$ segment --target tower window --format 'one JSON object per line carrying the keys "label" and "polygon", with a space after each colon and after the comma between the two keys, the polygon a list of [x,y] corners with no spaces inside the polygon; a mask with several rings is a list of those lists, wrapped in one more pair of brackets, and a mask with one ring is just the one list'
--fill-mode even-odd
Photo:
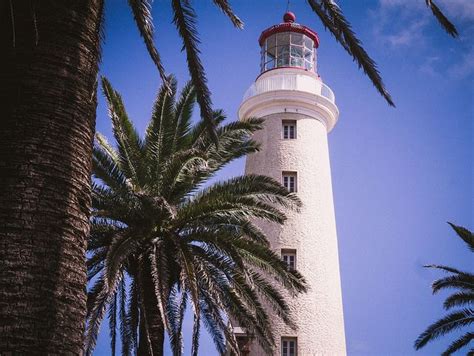
{"label": "tower window", "polygon": [[296,268],[296,250],[292,249],[282,249],[281,252],[282,259],[288,266],[290,270],[295,270]]}
{"label": "tower window", "polygon": [[282,337],[281,342],[281,355],[284,356],[297,356],[297,339],[293,337]]}
{"label": "tower window", "polygon": [[296,139],[296,121],[294,120],[285,120],[283,121],[282,122],[282,129],[283,139]]}
{"label": "tower window", "polygon": [[296,172],[283,172],[282,176],[283,186],[288,189],[289,192],[296,192],[297,190],[297,176]]}

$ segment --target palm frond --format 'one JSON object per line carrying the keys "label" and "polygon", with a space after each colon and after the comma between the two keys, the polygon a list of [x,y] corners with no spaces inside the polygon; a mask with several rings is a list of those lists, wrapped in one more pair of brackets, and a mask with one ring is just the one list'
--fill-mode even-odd
{"label": "palm frond", "polygon": [[142,161],[142,142],[127,114],[120,94],[116,91],[105,77],[102,77],[102,88],[108,104],[109,114],[112,124],[114,136],[117,143],[120,160],[120,167],[129,179],[134,180],[138,185],[143,173],[141,165]]}
{"label": "palm frond", "polygon": [[181,231],[181,236],[192,241],[203,241],[203,239],[213,239],[223,235],[237,238],[248,239],[264,246],[269,246],[269,242],[267,237],[261,229],[253,224],[250,220],[242,217],[235,216],[229,217],[217,216],[213,216],[206,219],[201,219],[192,222],[188,221],[185,229]]}
{"label": "palm frond", "polygon": [[117,233],[123,230],[123,228],[115,225],[108,221],[105,223],[97,218],[92,218],[90,224],[90,233],[87,248],[87,252],[94,252],[99,249],[106,248],[109,246],[112,241],[113,236]]}
{"label": "palm frond", "polygon": [[106,77],[101,77],[102,89],[105,97],[106,97],[109,107],[109,113],[113,124],[114,134],[116,140],[119,146],[125,141],[131,148],[139,152],[141,144],[140,138],[126,112],[123,100],[119,92],[114,89]]}
{"label": "palm frond", "polygon": [[[474,340],[474,333],[470,332],[467,332],[459,338],[452,342],[450,346],[442,353],[442,356],[449,356],[458,351],[462,348],[467,345],[472,341]],[[470,356],[469,354],[468,352],[468,356]]]}
{"label": "palm frond", "polygon": [[137,217],[138,212],[136,210],[138,202],[136,197],[132,194],[127,193],[123,194],[116,194],[113,190],[106,187],[93,184],[92,197],[93,210],[92,211],[92,219],[95,221],[107,221],[107,223],[120,229],[124,227],[129,222],[133,222],[133,219]]}
{"label": "palm frond", "polygon": [[419,349],[425,346],[429,342],[454,330],[458,329],[462,327],[467,326],[474,322],[474,310],[470,309],[465,309],[449,314],[431,325],[421,334],[415,342],[415,349]]}
{"label": "palm frond", "polygon": [[98,145],[107,153],[109,157],[114,163],[118,165],[119,163],[119,158],[118,154],[111,144],[109,143],[107,139],[104,135],[97,131],[95,135],[95,139]]}
{"label": "palm frond", "polygon": [[[239,354],[239,349],[235,335],[229,323],[226,326],[218,307],[224,308],[224,306],[215,303],[213,298],[205,290],[202,294],[202,306],[204,320],[204,324],[211,335],[215,344],[221,355],[224,355],[227,350],[237,355]],[[223,334],[223,340],[221,338]],[[222,335],[219,333],[222,332]],[[224,343],[227,342],[227,345]]]}
{"label": "palm frond", "polygon": [[[186,138],[193,137],[190,141],[192,149],[183,150],[179,153],[172,156],[166,165],[172,168],[166,170],[171,173],[163,180],[170,183],[163,183],[167,187],[169,186],[173,187],[166,192],[170,195],[184,196],[193,194],[199,186],[230,162],[246,155],[257,151],[259,146],[256,142],[250,139],[250,134],[261,127],[261,120],[257,119],[251,119],[234,123],[217,128],[217,134],[219,141],[219,146],[217,147],[208,135],[201,135],[196,141],[192,132]],[[185,165],[181,162],[187,162]]]}
{"label": "palm frond", "polygon": [[198,356],[199,346],[200,326],[200,315],[201,313],[199,308],[199,312],[198,314],[194,314],[193,327],[192,338],[191,351],[191,355],[194,356]]}
{"label": "palm frond", "polygon": [[170,323],[173,332],[169,335],[170,339],[170,345],[172,349],[173,355],[177,356],[181,356],[183,352],[183,341],[182,328],[187,302],[187,293],[184,291],[179,292],[177,285],[174,285],[171,289],[170,294],[168,300],[168,316]]}
{"label": "palm frond", "polygon": [[350,24],[344,16],[339,6],[332,0],[308,0],[309,5],[321,20],[325,28],[329,30],[337,41],[341,44],[344,49],[349,53],[372,82],[375,87],[385,99],[389,105],[394,107],[395,105],[390,95],[384,85],[375,62],[368,54],[362,46],[361,42],[356,36],[352,29]]}
{"label": "palm frond", "polygon": [[219,140],[219,147],[215,146],[210,139],[201,140],[198,147],[208,153],[210,164],[210,169],[209,173],[212,174],[220,169],[230,162],[251,153],[257,152],[260,146],[258,143],[251,139],[252,134],[263,127],[263,120],[258,118],[250,118],[243,120],[235,121],[217,128],[217,136]]}
{"label": "palm frond", "polygon": [[458,33],[456,28],[443,13],[438,7],[433,0],[425,0],[426,4],[431,10],[433,14],[436,18],[441,26],[447,33],[453,37],[458,37]]}
{"label": "palm frond", "polygon": [[[219,271],[219,267],[215,266],[209,261],[202,260],[200,266],[201,271],[205,277],[199,280],[202,287],[201,299],[205,301],[212,299],[214,304],[219,306],[224,310],[228,310],[232,318],[232,310],[240,310],[242,314],[239,317],[241,321],[244,321],[244,325],[248,325],[249,329],[255,330],[259,337],[267,341],[273,338],[269,330],[268,318],[254,292],[243,279],[239,277],[239,281],[234,280],[234,276],[228,276],[229,279],[223,278],[222,271]],[[223,331],[223,322],[220,317],[217,321]]]}
{"label": "palm frond", "polygon": [[[246,175],[248,176],[234,178],[224,182],[216,184],[205,191],[202,196],[199,193],[196,199],[191,203],[195,203],[194,208],[202,209],[202,214],[216,214],[230,212],[231,215],[236,214],[249,218],[253,217],[276,222],[281,224],[286,220],[286,216],[281,207],[297,210],[300,204],[298,197],[283,187],[272,179],[264,176],[258,176]],[[268,184],[262,183],[265,180]]]}
{"label": "palm frond", "polygon": [[192,115],[196,98],[196,93],[192,82],[188,82],[181,91],[179,98],[175,105],[175,111],[176,125],[175,134],[173,141],[171,152],[175,152],[179,149],[184,149],[188,148],[189,140],[189,135],[191,127],[191,123]]}
{"label": "palm frond", "polygon": [[105,264],[104,263],[105,257],[107,253],[107,249],[102,248],[97,250],[88,258],[87,263],[87,281],[89,282],[98,274],[102,272]]}
{"label": "palm frond", "polygon": [[474,291],[474,275],[468,274],[458,274],[439,279],[432,283],[432,289],[434,295],[441,290],[445,289],[456,288],[463,290],[470,291]]}
{"label": "palm frond", "polygon": [[[169,294],[167,282],[167,278],[163,276],[163,275],[166,270],[166,254],[162,253],[154,246],[153,251],[149,255],[149,263],[151,267],[151,275],[153,283],[155,297],[156,299],[158,308],[160,313],[160,317],[165,327],[166,330],[170,335],[173,331],[169,321],[167,309],[168,304],[166,299]],[[157,254],[159,254],[160,258],[157,258]]]}
{"label": "palm frond", "polygon": [[466,228],[452,224],[453,223],[448,222],[448,223],[462,240],[467,244],[469,249],[473,252],[474,252],[474,234]]}
{"label": "palm frond", "polygon": [[304,277],[298,272],[294,270],[289,270],[287,264],[281,260],[280,256],[271,250],[258,244],[249,241],[237,240],[234,243],[242,257],[246,262],[254,266],[267,273],[279,282],[290,292],[295,294],[307,291],[307,286]]}
{"label": "palm frond", "polygon": [[115,294],[117,283],[111,287],[107,287],[104,278],[99,278],[88,293],[87,306],[87,322],[85,334],[85,354],[91,356],[96,343],[99,330],[100,324],[105,315],[108,304]]}
{"label": "palm frond", "polygon": [[[250,138],[253,133],[261,129],[263,126],[264,119],[258,118],[247,118],[243,120],[233,121],[224,125],[222,123],[226,118],[224,112],[220,110],[214,112],[214,119],[217,129],[216,135],[218,135],[219,141],[226,140],[244,141]],[[212,139],[209,135],[203,135],[203,123],[201,120],[195,127],[195,132],[192,133],[193,139],[192,138],[193,146],[194,147],[201,149],[207,152],[214,152],[217,154],[227,151],[224,149],[222,150],[214,145]]]}
{"label": "palm frond", "polygon": [[244,24],[241,19],[237,16],[236,16],[227,0],[213,0],[214,4],[221,9],[221,10],[232,22],[234,26],[240,29],[243,29]]}
{"label": "palm frond", "polygon": [[130,335],[132,343],[134,350],[138,350],[138,331],[140,320],[140,310],[139,289],[136,279],[132,278],[129,289],[130,298],[127,307],[127,317],[130,330]]}
{"label": "palm frond", "polygon": [[118,294],[119,294],[119,310],[120,332],[121,345],[122,351],[122,355],[127,356],[133,354],[133,347],[132,332],[131,327],[127,313],[127,291],[126,287],[125,278],[122,278],[121,282],[120,282]]}
{"label": "palm frond", "polygon": [[472,292],[461,292],[455,293],[449,296],[445,301],[443,305],[446,310],[450,309],[454,307],[468,307],[473,306],[474,308],[474,291]]}
{"label": "palm frond", "polygon": [[136,237],[132,234],[124,232],[126,233],[120,233],[115,236],[111,244],[106,257],[106,261],[105,278],[107,288],[112,288],[116,283],[117,278],[123,269],[123,265],[130,255],[134,253],[139,244]]}
{"label": "palm frond", "polygon": [[296,208],[302,205],[296,194],[290,192],[279,183],[270,177],[261,175],[247,175],[230,179],[226,181],[214,184],[198,193],[183,210],[186,208],[199,208],[209,205],[212,209],[212,205],[219,206],[221,201],[226,203],[224,205],[231,203],[237,203],[244,198],[255,198],[257,201],[280,205],[286,208]]}
{"label": "palm frond", "polygon": [[115,356],[116,351],[117,327],[117,303],[118,299],[117,294],[116,292],[112,300],[109,304],[108,316],[109,324],[110,338],[111,356]]}
{"label": "palm frond", "polygon": [[426,265],[423,267],[428,268],[433,268],[443,270],[443,271],[452,273],[457,274],[469,274],[466,272],[464,272],[454,268],[447,266],[441,265],[437,265],[431,264],[433,265]]}
{"label": "palm frond", "polygon": [[[245,266],[242,260],[231,243],[227,242],[222,243],[219,238],[212,241],[207,241],[203,239],[202,243],[199,243],[199,240],[194,240],[199,244],[198,246],[194,245],[190,246],[190,250],[195,257],[200,267],[203,271],[202,274],[206,276],[209,270],[215,271],[208,282],[206,279],[206,283],[215,283],[212,281],[215,281],[217,287],[223,284],[230,284],[234,277],[234,273],[238,273],[245,268]],[[223,304],[223,301],[218,298],[219,302]]]}
{"label": "palm frond", "polygon": [[177,152],[170,157],[167,162],[163,164],[164,168],[162,174],[162,186],[167,188],[162,190],[164,197],[171,200],[173,203],[173,197],[178,197],[179,202],[187,192],[195,187],[200,182],[200,178],[205,174],[202,172],[207,170],[208,164],[205,154],[195,149],[189,149],[189,150]]}
{"label": "palm frond", "polygon": [[226,351],[226,339],[222,330],[225,329],[225,325],[221,324],[218,320],[215,320],[215,316],[210,309],[208,304],[203,300],[201,300],[201,305],[200,307],[204,326],[208,332],[212,339],[219,354],[220,355],[225,355]]}
{"label": "palm frond", "polygon": [[233,289],[228,289],[224,292],[227,296],[228,300],[226,304],[226,310],[228,311],[229,317],[237,321],[241,325],[245,325],[248,333],[254,336],[256,340],[266,353],[271,354],[275,341],[272,329],[268,327],[267,320],[259,319],[247,305],[243,303],[240,295],[236,294]]}
{"label": "palm frond", "polygon": [[180,277],[182,285],[186,287],[190,294],[193,307],[195,315],[200,313],[199,304],[199,298],[198,277],[196,273],[195,267],[192,261],[193,256],[189,252],[183,242],[179,242],[178,245],[180,247],[178,251],[180,261],[182,262],[182,271]]}
{"label": "palm frond", "polygon": [[168,87],[167,77],[159,53],[154,44],[153,38],[154,36],[153,19],[151,13],[151,1],[147,0],[128,0],[128,3],[131,9],[136,23],[140,33],[143,38],[148,51],[153,61],[157,67],[161,78],[165,86]]}
{"label": "palm frond", "polygon": [[267,237],[260,228],[255,225],[249,221],[244,221],[239,225],[238,229],[241,230],[242,234],[247,238],[251,240],[256,243],[262,244],[264,246],[268,247],[269,245],[269,241]]}
{"label": "palm frond", "polygon": [[213,113],[212,108],[212,103],[203,66],[199,57],[200,52],[198,48],[199,40],[196,27],[196,15],[188,0],[172,0],[172,5],[174,16],[173,21],[183,41],[183,48],[186,52],[188,67],[196,92],[197,100],[199,104],[201,112],[201,116],[205,121],[210,135],[217,143],[217,138],[214,129]]}
{"label": "palm frond", "polygon": [[281,318],[285,323],[285,324],[291,328],[296,329],[296,325],[293,319],[291,318],[289,306],[284,297],[278,289],[264,277],[259,273],[251,269],[250,268],[249,274],[255,287],[258,290],[260,295],[265,299],[277,316]]}
{"label": "palm frond", "polygon": [[153,108],[152,117],[146,131],[145,142],[145,150],[147,170],[147,186],[152,186],[155,192],[160,190],[163,184],[161,175],[162,169],[161,165],[168,157],[172,153],[174,148],[173,143],[177,128],[176,125],[175,99],[177,83],[174,77],[170,76],[170,91],[163,86],[159,90]]}
{"label": "palm frond", "polygon": [[120,167],[107,153],[102,147],[98,145],[94,145],[93,149],[92,164],[92,168],[93,176],[98,179],[105,183],[108,187],[112,188],[118,192],[121,191],[129,191],[129,185],[126,176],[122,171]]}
{"label": "palm frond", "polygon": [[[190,140],[193,147],[194,147],[198,144],[203,140],[212,139],[212,135],[209,135],[208,125],[206,120],[202,118],[191,130],[190,135]],[[213,113],[213,127],[217,127],[222,124],[225,119],[225,115],[224,115],[222,110],[215,110]]]}
{"label": "palm frond", "polygon": [[200,202],[199,204],[193,205],[189,204],[178,213],[178,219],[181,225],[185,228],[188,221],[187,218],[191,217],[204,223],[210,220],[214,220],[216,217],[240,220],[246,220],[254,218],[276,223],[281,224],[287,219],[284,213],[271,205],[259,202],[254,199],[239,198],[241,199],[236,199],[232,202],[221,201],[207,202]]}
{"label": "palm frond", "polygon": [[146,149],[150,149],[155,142],[158,136],[163,133],[164,122],[169,122],[174,120],[174,103],[177,87],[177,82],[174,76],[170,75],[168,78],[171,87],[168,91],[164,86],[160,86],[156,95],[152,110],[152,115],[146,130],[145,141],[145,145]]}

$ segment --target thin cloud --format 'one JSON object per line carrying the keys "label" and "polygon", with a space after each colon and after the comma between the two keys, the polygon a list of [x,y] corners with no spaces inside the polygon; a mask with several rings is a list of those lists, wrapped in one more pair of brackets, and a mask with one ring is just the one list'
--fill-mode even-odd
{"label": "thin cloud", "polygon": [[448,70],[448,74],[451,78],[456,79],[463,79],[468,77],[474,75],[474,48],[471,48],[470,51],[462,56],[460,61],[451,66]]}
{"label": "thin cloud", "polygon": [[386,50],[397,51],[404,49],[415,56],[423,55],[422,63],[418,65],[419,73],[430,76],[446,76],[455,80],[463,79],[474,74],[474,44],[471,40],[474,36],[474,0],[437,0],[437,4],[456,25],[460,33],[460,37],[452,42],[453,49],[457,55],[452,57],[452,51],[445,51],[444,54],[433,50],[439,48],[433,45],[434,35],[438,36],[445,35],[440,28],[435,32],[430,30],[430,26],[439,26],[423,0],[379,0],[376,8],[369,13],[373,19],[374,26],[373,35],[375,40],[383,45]]}
{"label": "thin cloud", "polygon": [[464,21],[462,20],[470,21],[474,20],[474,1],[470,0],[438,0],[440,9],[441,8],[450,16],[455,20],[459,20]]}
{"label": "thin cloud", "polygon": [[440,73],[436,70],[439,66],[440,58],[439,56],[433,56],[426,58],[425,62],[419,67],[419,71],[424,74],[432,77],[436,77],[440,76]]}
{"label": "thin cloud", "polygon": [[374,21],[374,36],[376,40],[384,45],[388,45],[391,49],[398,49],[401,47],[408,47],[415,44],[418,46],[424,44],[424,37],[422,33],[428,22],[428,18],[423,9],[421,1],[405,0],[379,0],[377,8],[370,13]]}
{"label": "thin cloud", "polygon": [[406,27],[400,30],[396,33],[390,35],[386,35],[384,39],[387,42],[393,47],[409,46],[415,44],[419,45],[423,41],[423,37],[421,33],[425,26],[427,22],[425,18],[420,19],[411,23]]}

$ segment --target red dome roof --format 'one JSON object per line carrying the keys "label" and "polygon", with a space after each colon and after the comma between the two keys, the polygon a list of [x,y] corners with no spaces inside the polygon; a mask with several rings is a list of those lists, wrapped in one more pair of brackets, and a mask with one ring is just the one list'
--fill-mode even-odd
{"label": "red dome roof", "polygon": [[284,22],[288,23],[288,22],[292,23],[295,22],[296,18],[295,14],[289,11],[285,13],[283,17]]}
{"label": "red dome roof", "polygon": [[294,32],[303,34],[312,39],[314,42],[315,49],[319,47],[319,38],[316,32],[307,27],[294,22],[296,18],[295,14],[291,12],[286,12],[283,17],[284,22],[270,27],[262,32],[259,38],[259,42],[260,46],[262,46],[266,38],[276,33],[287,32]]}

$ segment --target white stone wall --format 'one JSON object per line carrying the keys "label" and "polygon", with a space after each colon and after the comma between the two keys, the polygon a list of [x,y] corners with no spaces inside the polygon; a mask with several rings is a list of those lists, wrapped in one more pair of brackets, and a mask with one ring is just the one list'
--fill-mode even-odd
{"label": "white stone wall", "polygon": [[[275,317],[275,328],[278,347],[273,355],[281,355],[280,340],[281,336],[297,337],[299,356],[326,355],[346,355],[336,229],[334,211],[329,156],[327,138],[327,118],[315,117],[324,113],[309,116],[297,113],[295,108],[290,111],[284,104],[274,101],[272,107],[273,114],[265,116],[265,128],[255,134],[254,139],[261,143],[261,151],[247,157],[246,166],[246,174],[265,174],[281,182],[282,171],[297,171],[297,193],[304,205],[300,212],[287,211],[288,219],[284,226],[269,224],[262,225],[270,239],[272,248],[279,252],[283,249],[297,249],[297,269],[305,276],[310,287],[309,292],[291,300],[291,309],[299,328],[294,332]],[[287,140],[282,139],[282,120],[297,120],[297,139]],[[256,344],[251,355],[259,356],[264,354]]]}

